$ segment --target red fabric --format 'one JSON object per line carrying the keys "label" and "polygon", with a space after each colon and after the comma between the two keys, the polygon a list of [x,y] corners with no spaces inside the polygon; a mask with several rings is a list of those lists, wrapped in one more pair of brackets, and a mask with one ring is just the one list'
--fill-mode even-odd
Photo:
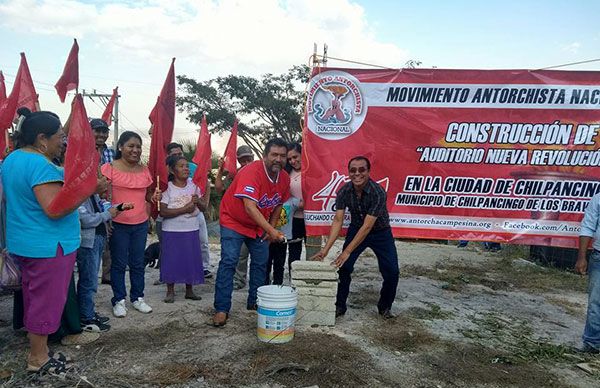
{"label": "red fabric", "polygon": [[3,74],[1,70],[0,72],[0,105],[5,101],[7,97],[6,92],[5,79]]}
{"label": "red fabric", "polygon": [[224,165],[223,169],[229,172],[229,177],[233,178],[237,172],[237,142],[238,122],[236,118],[231,133],[230,138],[227,144],[224,157]]}
{"label": "red fabric", "polygon": [[69,90],[73,90],[78,88],[79,79],[78,60],[78,53],[79,49],[76,38],[73,45],[67,59],[62,75],[57,82],[55,86],[61,102],[65,102],[66,95]]}
{"label": "red fabric", "polygon": [[220,211],[220,224],[250,238],[261,236],[264,232],[252,219],[246,212],[243,202],[243,198],[248,198],[256,202],[259,210],[268,222],[274,208],[288,200],[290,195],[289,193],[290,179],[286,171],[280,172],[276,182],[271,181],[265,169],[264,162],[260,160],[251,163],[239,170],[231,185],[225,193],[221,202]]}
{"label": "red fabric", "polygon": [[[19,71],[15,80],[15,81],[19,80],[20,84],[19,94],[17,104],[17,109],[21,107],[27,107],[32,112],[39,111],[38,99],[38,95],[35,88],[26,59],[25,54],[21,52],[21,61]],[[14,116],[16,119],[16,111]]]}
{"label": "red fabric", "polygon": [[64,183],[60,191],[49,206],[49,214],[56,214],[60,213],[67,209],[72,209],[82,202],[96,191],[97,179],[97,168],[99,161],[99,154],[96,150],[95,143],[95,139],[89,123],[82,96],[78,94],[73,105],[69,132],[68,137],[68,145],[65,157],[65,174]]}
{"label": "red fabric", "polygon": [[168,170],[166,164],[166,147],[171,141],[174,128],[175,108],[175,85],[174,66],[175,58],[173,58],[168,74],[156,103],[150,114],[149,119],[152,124],[152,135],[148,167],[152,176],[154,181],[152,187],[153,190],[157,184],[156,179],[160,176],[160,187],[161,191],[165,191],[167,186]]}
{"label": "red fabric", "polygon": [[192,179],[194,183],[200,188],[201,193],[205,193],[206,189],[208,173],[211,167],[211,157],[212,151],[210,141],[211,136],[208,130],[205,114],[203,116],[195,154],[192,161],[198,165]]}
{"label": "red fabric", "polygon": [[114,90],[113,88],[113,93],[103,113],[101,118],[106,122],[109,127],[112,123],[112,116],[115,103],[118,93],[118,88],[117,86]]}

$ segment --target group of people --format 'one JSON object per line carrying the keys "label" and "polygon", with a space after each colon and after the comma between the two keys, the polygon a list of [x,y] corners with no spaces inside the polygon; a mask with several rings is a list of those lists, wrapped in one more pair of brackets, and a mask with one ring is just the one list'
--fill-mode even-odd
{"label": "group of people", "polygon": [[[210,187],[203,193],[191,180],[195,166],[184,158],[181,145],[173,143],[167,147],[169,178],[167,190],[151,189],[153,180],[148,168],[141,163],[142,138],[129,130],[120,135],[114,152],[106,146],[108,127],[100,118],[91,120],[101,163],[95,194],[68,209],[56,213],[51,205],[62,187],[65,172],[61,164],[66,144],[66,132],[57,116],[50,112],[32,112],[22,107],[15,137],[15,149],[3,161],[2,172],[6,217],[6,247],[22,271],[22,320],[31,344],[26,366],[29,371],[62,374],[69,368],[70,360],[65,354],[48,350],[48,336],[59,330],[69,293],[73,293],[73,269],[77,262],[78,277],[76,298],[81,329],[96,332],[109,330],[109,318],[99,315],[95,308],[100,262],[104,260],[102,281],[111,283],[113,316],[121,318],[128,314],[125,275],[128,269],[130,278],[129,303],[142,314],[153,310],[144,299],[145,277],[144,252],[148,236],[150,206],[159,208],[158,231],[160,242],[160,282],[166,284],[165,303],[175,302],[175,284],[186,284],[185,299],[200,300],[192,287],[210,277],[207,228],[203,214],[209,203]],[[251,148],[242,145],[237,151],[239,170],[226,174],[220,159],[215,184],[216,191],[223,194],[220,209],[221,255],[215,281],[213,326],[226,325],[231,310],[233,290],[244,286],[249,260],[247,310],[257,310],[257,289],[264,284],[283,284],[286,254],[289,249],[289,264],[300,259],[305,232],[301,175],[301,144],[287,144],[283,139],[272,139],[266,143],[261,159],[255,161]],[[351,220],[342,250],[331,263],[340,269],[336,301],[336,317],[345,315],[354,264],[364,249],[371,248],[375,254],[383,281],[377,308],[383,319],[391,318],[399,277],[398,257],[390,225],[385,189],[370,178],[371,164],[367,157],[355,156],[348,163],[349,181],[337,193],[335,215],[326,244],[318,253],[307,259],[324,260],[342,230],[346,210],[350,212]],[[581,251],[576,270],[582,273],[590,272],[590,303],[584,339],[586,349],[600,352],[599,251],[600,231],[598,227],[600,195],[590,202],[582,226]],[[588,265],[587,246],[594,237],[595,250]]]}

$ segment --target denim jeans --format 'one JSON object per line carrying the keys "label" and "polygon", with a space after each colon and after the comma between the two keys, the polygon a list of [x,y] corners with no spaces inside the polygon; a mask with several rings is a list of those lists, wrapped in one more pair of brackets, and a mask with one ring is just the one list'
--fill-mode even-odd
{"label": "denim jeans", "polygon": [[148,221],[142,223],[133,225],[124,224],[113,222],[113,231],[110,238],[111,264],[111,285],[113,292],[112,304],[114,305],[119,301],[126,298],[127,295],[125,283],[125,275],[126,267],[129,266],[130,284],[131,282],[130,295],[130,300],[133,302],[139,298],[144,296],[144,271],[145,267],[144,254],[148,229]]}
{"label": "denim jeans", "polygon": [[259,237],[255,238],[251,238],[247,237],[221,225],[221,259],[219,263],[216,280],[215,289],[214,307],[217,312],[229,312],[231,308],[231,300],[233,289],[233,278],[238,261],[242,244],[245,243],[250,253],[250,271],[249,288],[247,302],[247,307],[253,307],[256,303],[258,287],[263,286],[266,275],[266,269],[268,258],[268,242],[262,241]]}
{"label": "denim jeans", "polygon": [[85,248],[81,247],[78,249],[76,258],[78,269],[77,295],[80,311],[80,316],[81,320],[93,320],[95,313],[94,304],[94,300],[98,287],[98,276],[100,265],[100,261],[105,244],[106,236],[96,234],[94,240],[93,248]]}
{"label": "denim jeans", "polygon": [[[350,255],[346,262],[339,268],[339,281],[336,300],[336,307],[344,313],[347,308],[346,303],[349,292],[351,277],[355,263],[361,253],[367,248],[371,248],[374,252],[377,258],[380,273],[382,274],[383,280],[379,301],[377,307],[380,312],[386,309],[390,309],[395,299],[399,275],[398,257],[390,227],[377,231],[371,231],[363,241]],[[349,228],[343,247],[345,248],[352,240],[358,231],[358,228]]]}
{"label": "denim jeans", "polygon": [[208,270],[210,263],[210,256],[207,226],[204,215],[201,211],[198,216],[199,226],[199,233],[201,253],[203,265],[204,270]]}
{"label": "denim jeans", "polygon": [[595,250],[588,258],[588,274],[589,278],[588,283],[588,303],[586,323],[582,338],[584,345],[600,350],[600,252]]}

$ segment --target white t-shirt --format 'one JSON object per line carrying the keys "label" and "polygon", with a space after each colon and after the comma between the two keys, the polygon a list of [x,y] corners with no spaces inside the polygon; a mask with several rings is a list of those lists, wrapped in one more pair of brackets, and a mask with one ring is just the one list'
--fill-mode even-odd
{"label": "white t-shirt", "polygon": [[[176,209],[181,208],[191,201],[194,194],[201,196],[200,189],[189,178],[187,184],[184,188],[175,186],[171,181],[168,184],[167,190],[162,193],[161,207],[166,204],[168,209]],[[199,230],[199,226],[198,215],[200,211],[196,208],[194,212],[184,214],[171,218],[164,218],[162,222],[162,230],[170,232],[187,232]]]}

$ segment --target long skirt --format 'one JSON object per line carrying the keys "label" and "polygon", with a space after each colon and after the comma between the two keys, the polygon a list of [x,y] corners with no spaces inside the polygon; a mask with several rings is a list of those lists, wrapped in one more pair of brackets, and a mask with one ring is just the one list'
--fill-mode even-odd
{"label": "long skirt", "polygon": [[161,251],[160,280],[165,283],[193,284],[200,284],[204,283],[204,278],[201,251],[198,230],[187,232],[171,232],[162,230],[161,239]]}

